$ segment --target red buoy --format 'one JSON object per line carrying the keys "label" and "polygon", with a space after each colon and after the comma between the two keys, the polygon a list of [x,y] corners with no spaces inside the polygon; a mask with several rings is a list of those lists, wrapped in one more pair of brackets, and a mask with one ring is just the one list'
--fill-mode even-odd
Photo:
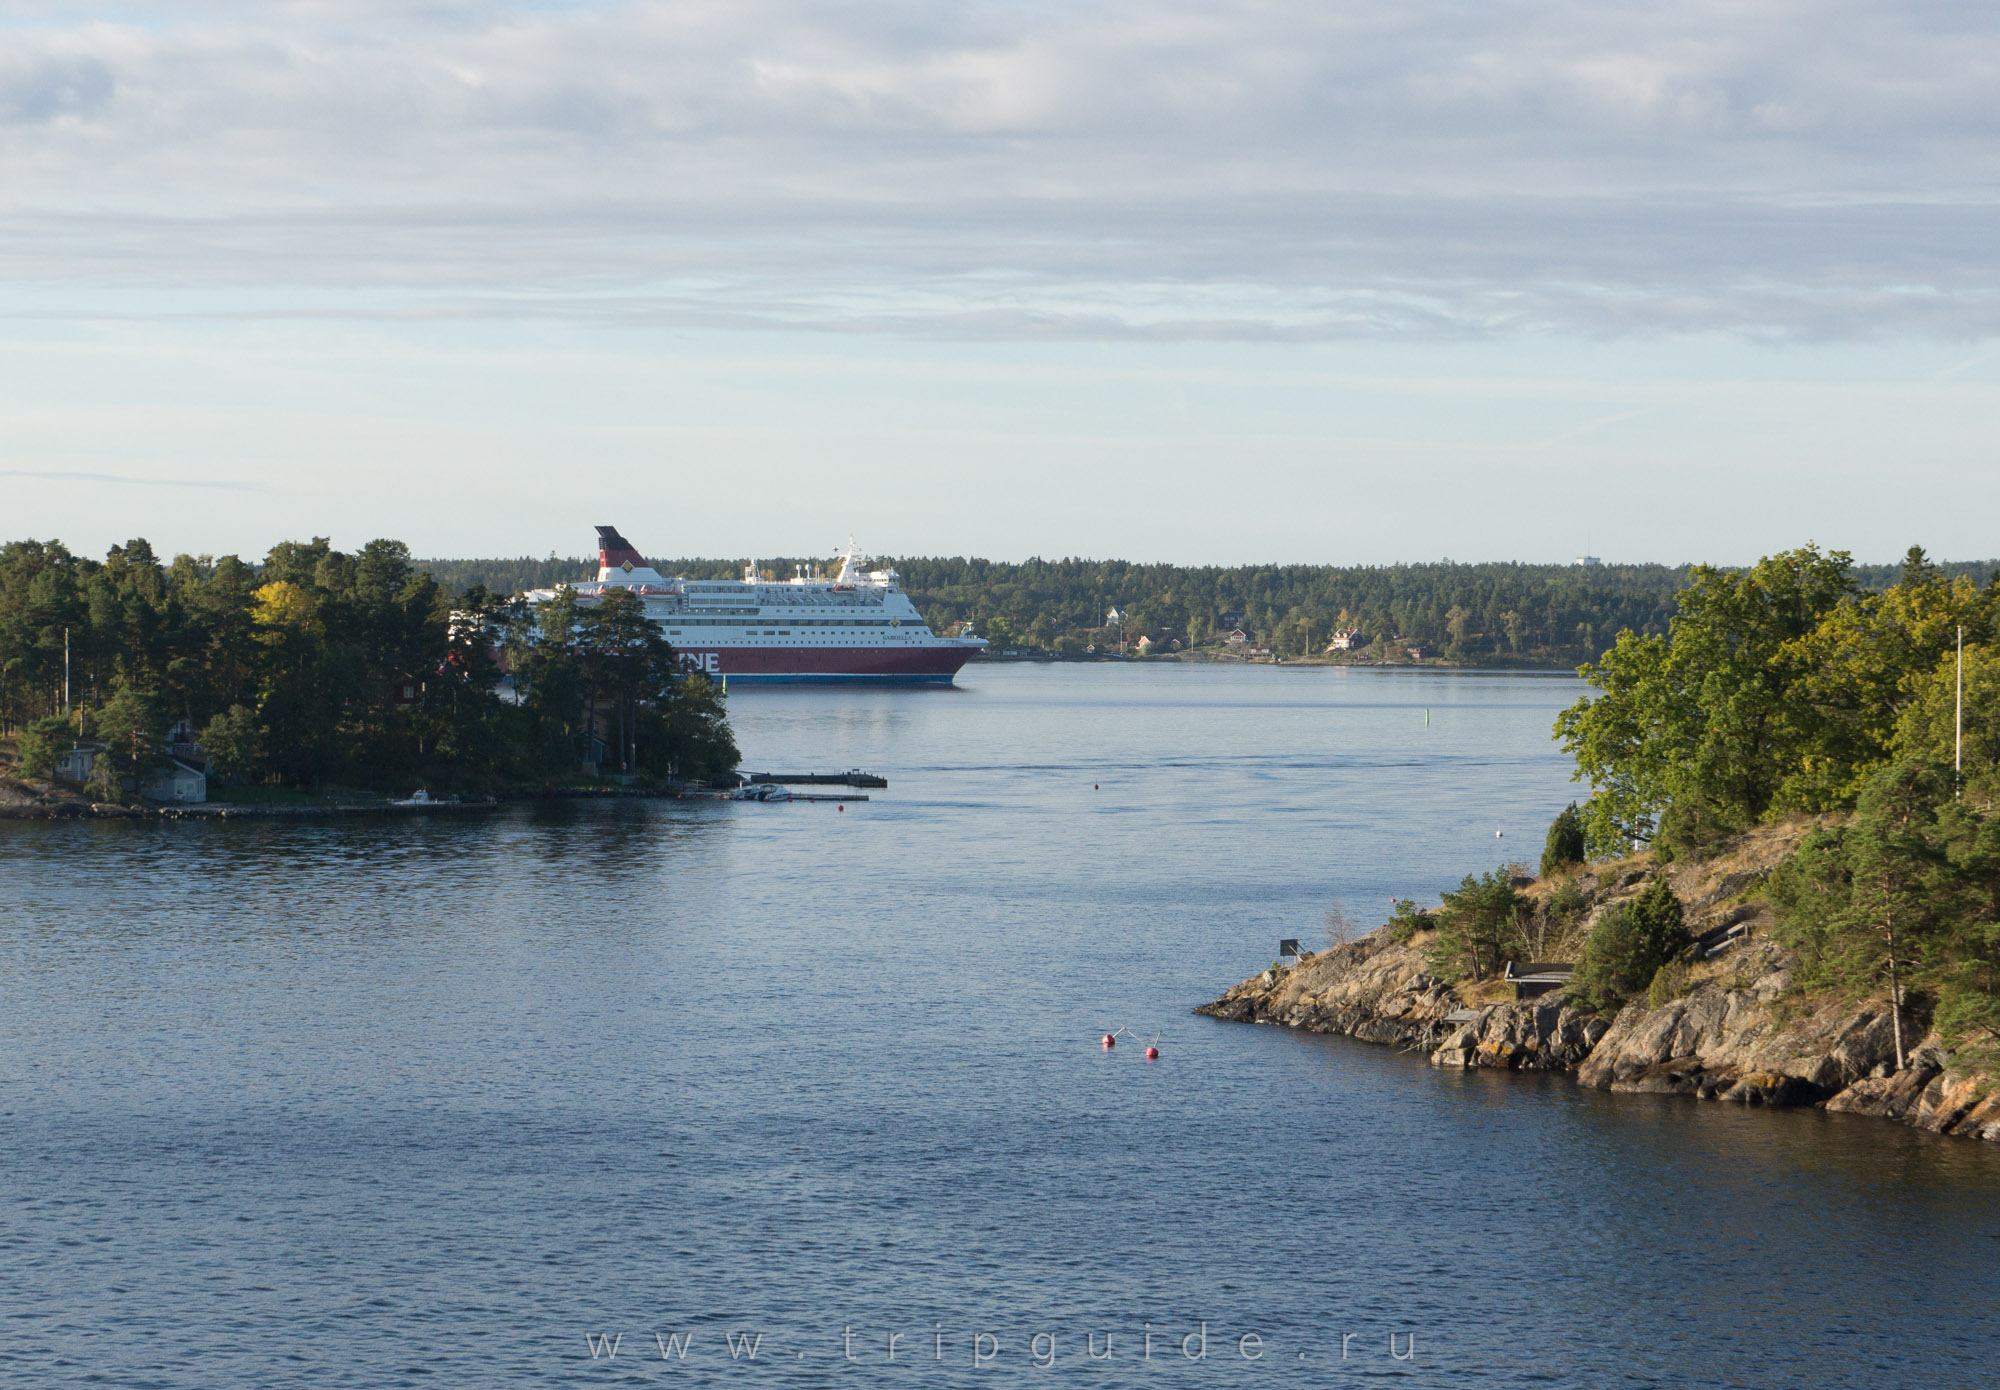
{"label": "red buoy", "polygon": [[1115,1038],[1112,1034],[1108,1033],[1102,1036],[1102,1047],[1109,1049],[1115,1047]]}
{"label": "red buoy", "polygon": [[1144,1055],[1147,1060],[1156,1060],[1159,1056],[1159,1049],[1155,1046],[1148,1046],[1145,1051]]}

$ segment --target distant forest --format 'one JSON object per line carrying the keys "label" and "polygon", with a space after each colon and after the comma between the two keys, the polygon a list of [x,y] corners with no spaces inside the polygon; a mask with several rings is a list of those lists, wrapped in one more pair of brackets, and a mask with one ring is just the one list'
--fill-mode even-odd
{"label": "distant forest", "polygon": [[[1448,659],[1485,663],[1567,667],[1598,658],[1622,630],[1662,635],[1689,576],[1689,566],[1604,564],[1596,566],[1445,562],[1371,567],[1325,565],[1198,567],[1075,559],[1005,562],[952,557],[885,557],[870,564],[891,566],[935,630],[967,620],[999,646],[1034,646],[1066,653],[1147,636],[1158,646],[1202,647],[1220,642],[1233,628],[1286,658],[1320,654],[1338,629],[1354,630],[1367,647],[1421,645]],[[445,586],[461,592],[479,585],[499,595],[595,576],[594,557],[417,561]],[[742,560],[659,559],[660,572],[702,578],[737,578]],[[1941,564],[1939,573],[1985,585],[2000,567],[2000,560]],[[1854,565],[1859,587],[1874,592],[1898,582],[1899,565]],[[804,561],[831,567],[827,556],[761,559],[762,571],[783,577]]]}

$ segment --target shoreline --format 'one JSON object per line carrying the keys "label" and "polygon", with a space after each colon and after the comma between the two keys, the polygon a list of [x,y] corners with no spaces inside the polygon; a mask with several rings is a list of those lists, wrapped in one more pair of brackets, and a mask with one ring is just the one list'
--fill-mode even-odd
{"label": "shoreline", "polygon": [[1399,942],[1388,927],[1248,978],[1192,1012],[1227,1022],[1261,1023],[1423,1051],[1433,1067],[1556,1071],[1594,1089],[1871,1115],[1945,1135],[2000,1142],[2000,1079],[1980,1063],[1960,1065],[1924,1020],[1902,1071],[1895,1070],[1892,1022],[1884,999],[1853,1001],[1803,994],[1792,987],[1793,961],[1768,933],[1769,913],[1756,891],[1764,874],[1800,832],[1795,828],[1773,830],[1745,853],[1718,864],[1660,866],[1645,855],[1577,872],[1593,915],[1634,897],[1651,880],[1666,874],[1688,905],[1690,928],[1704,945],[1680,995],[1655,1001],[1641,993],[1610,1015],[1578,1009],[1560,988],[1527,1000],[1504,997],[1498,981],[1449,983],[1428,972],[1424,951],[1434,934],[1423,930]]}
{"label": "shoreline", "polygon": [[[304,818],[370,815],[431,815],[441,813],[482,812],[535,801],[624,799],[641,800],[720,800],[725,794],[709,789],[604,788],[519,789],[466,800],[443,800],[420,804],[399,804],[383,800],[328,800],[321,802],[236,803],[220,801],[180,804],[169,803],[128,805],[92,802],[80,798],[19,797],[0,801],[0,821],[115,820],[223,820]],[[0,791],[17,791],[19,783],[0,787]]]}
{"label": "shoreline", "polygon": [[1576,663],[1522,661],[1497,664],[1429,657],[1418,660],[1382,660],[1318,657],[1251,657],[1204,649],[1147,655],[1107,653],[1075,656],[1025,652],[980,653],[968,661],[964,670],[987,665],[1106,665],[1155,666],[1178,665],[1271,668],[1313,668],[1400,671],[1431,671],[1523,675],[1575,676]]}

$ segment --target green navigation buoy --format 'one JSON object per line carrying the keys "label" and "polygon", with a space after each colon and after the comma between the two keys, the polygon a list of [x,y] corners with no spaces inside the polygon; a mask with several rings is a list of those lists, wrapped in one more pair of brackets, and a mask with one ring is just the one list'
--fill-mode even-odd
{"label": "green navigation buoy", "polygon": [[1424,719],[1425,727],[1429,728],[1431,721],[1430,716],[1430,712],[1427,707],[1424,712]]}

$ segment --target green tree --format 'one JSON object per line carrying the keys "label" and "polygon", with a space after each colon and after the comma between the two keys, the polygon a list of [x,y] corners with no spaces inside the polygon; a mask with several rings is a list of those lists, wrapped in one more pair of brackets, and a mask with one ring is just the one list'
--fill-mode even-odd
{"label": "green tree", "polygon": [[1851,997],[1888,994],[1901,1064],[1916,1000],[1934,1004],[1933,1023],[1950,1046],[1992,1050],[2000,1041],[2000,825],[1950,797],[1947,772],[1918,761],[1881,768],[1867,781],[1850,824],[1817,829],[1774,872],[1769,883],[1779,940],[1795,954],[1799,988],[1832,990]]}
{"label": "green tree", "polygon": [[117,760],[109,756],[100,755],[93,759],[90,772],[83,784],[83,792],[93,803],[122,804],[125,799],[124,781]]}
{"label": "green tree", "polygon": [[260,767],[263,731],[254,714],[239,703],[217,715],[201,728],[198,739],[201,748],[222,775],[253,779]]}
{"label": "green tree", "polygon": [[1847,839],[1857,976],[1877,972],[1889,990],[1898,1070],[1904,1065],[1905,987],[1916,964],[1929,955],[1930,938],[1938,931],[1953,883],[1937,819],[1938,806],[1949,797],[1949,781],[1931,766],[1904,762],[1880,769],[1865,783]]}
{"label": "green tree", "polygon": [[1976,645],[1991,633],[1993,593],[1977,591],[1967,579],[1948,580],[1931,565],[1920,547],[1912,547],[1904,563],[1901,582],[1884,592],[1855,595],[1835,606],[1812,630],[1791,644],[1790,664],[1800,675],[1787,697],[1799,753],[1773,798],[1780,809],[1824,811],[1851,807],[1870,771],[1891,759],[1901,718],[1953,655],[1961,627]]}
{"label": "green tree", "polygon": [[627,773],[637,768],[638,717],[642,704],[656,704],[672,699],[678,659],[658,626],[645,615],[642,598],[626,589],[613,589],[583,613],[580,638],[594,698],[601,695],[613,705],[615,727],[603,731],[613,735],[618,766]]}
{"label": "green tree", "polygon": [[162,722],[155,697],[147,693],[123,687],[97,711],[93,721],[97,735],[106,745],[106,752],[96,761],[111,767],[121,776],[141,777],[166,763]]}
{"label": "green tree", "polygon": [[1852,873],[1847,849],[1845,826],[1816,827],[1771,873],[1766,891],[1773,905],[1777,937],[1796,957],[1795,981],[1800,988],[1849,987],[1844,939],[1852,910]]}
{"label": "green tree", "polygon": [[656,777],[675,776],[688,780],[711,779],[735,769],[741,758],[727,721],[723,694],[718,684],[700,673],[678,676],[669,695],[642,708],[642,715],[652,731],[640,750],[641,768]]}
{"label": "green tree", "polygon": [[1685,927],[1683,908],[1665,878],[1654,878],[1635,900],[1606,909],[1586,941],[1584,956],[1569,987],[1569,995],[1580,1007],[1601,1012],[1612,1010],[1646,987],[1662,967],[1684,956],[1694,942]]}
{"label": "green tree", "polygon": [[1425,953],[1429,970],[1447,980],[1480,979],[1498,970],[1507,958],[1520,958],[1525,904],[1503,868],[1478,877],[1467,874],[1457,890],[1444,894],[1442,904],[1433,916],[1437,934]]}
{"label": "green tree", "polygon": [[68,718],[57,715],[33,720],[22,727],[16,738],[19,776],[44,779],[53,776],[55,764],[75,740],[75,727]]}
{"label": "green tree", "polygon": [[1611,651],[1579,671],[1599,691],[1559,715],[1555,733],[1594,789],[1583,810],[1592,850],[1608,854],[1657,837],[1668,847],[1698,849],[1754,822],[1772,807],[1786,778],[1809,752],[1812,721],[1801,722],[1791,700],[1794,686],[1811,670],[1812,655],[1797,644],[1855,590],[1850,556],[1809,547],[1767,558],[1745,573],[1696,566],[1666,636],[1621,632]]}
{"label": "green tree", "polygon": [[1545,877],[1585,862],[1587,855],[1586,833],[1584,819],[1573,801],[1555,817],[1548,831],[1540,863],[1540,874]]}
{"label": "green tree", "polygon": [[[2000,650],[1986,643],[1969,643],[1964,650],[1963,687],[1963,769],[1960,784],[1965,800],[1990,813],[2000,802]],[[1899,713],[1890,751],[1896,759],[1922,761],[1942,766],[1951,765],[1958,750],[1957,736],[1961,719],[1959,661],[1955,650],[1939,657],[1931,668],[1910,673],[1902,683],[1909,696]]]}

